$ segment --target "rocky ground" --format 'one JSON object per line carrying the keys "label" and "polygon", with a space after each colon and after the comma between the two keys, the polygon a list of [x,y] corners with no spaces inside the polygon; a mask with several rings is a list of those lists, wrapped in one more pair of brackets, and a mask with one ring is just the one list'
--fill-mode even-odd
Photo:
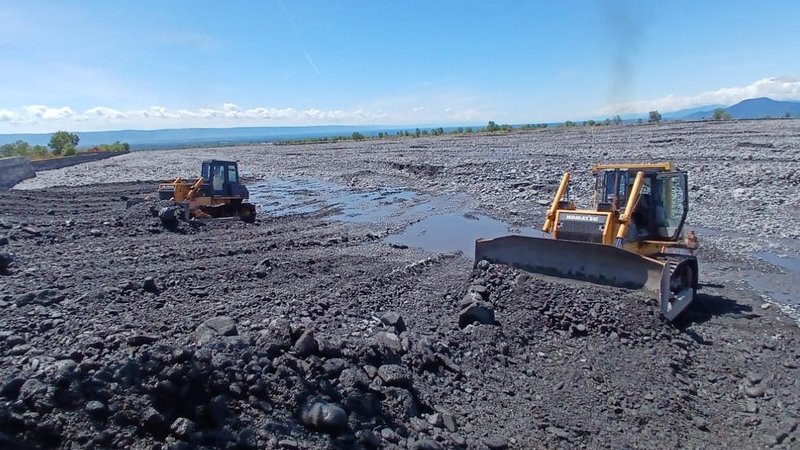
{"label": "rocky ground", "polygon": [[[0,252],[6,265],[0,272],[0,448],[720,448],[796,448],[800,443],[799,331],[795,321],[741,280],[740,272],[778,270],[747,256],[753,245],[790,245],[779,239],[796,237],[798,191],[793,180],[800,138],[795,120],[546,132],[517,135],[353,143],[325,146],[286,146],[138,153],[42,174],[20,186],[54,188],[0,192]],[[695,170],[693,221],[762,241],[733,245],[720,237],[708,240],[700,252],[704,282],[698,301],[678,324],[663,324],[653,303],[637,293],[528,275],[505,267],[473,263],[462,256],[385,244],[381,227],[331,220],[336,211],[324,210],[284,216],[262,216],[253,224],[225,221],[165,229],[145,202],[125,211],[125,200],[152,192],[152,183],[133,181],[194,174],[200,160],[214,156],[239,159],[250,177],[311,176],[347,183],[357,189],[395,184],[433,193],[468,192],[478,208],[501,217],[532,222],[563,168],[583,168],[598,157],[587,146],[609,159],[670,157]],[[744,213],[784,216],[770,242],[762,219],[753,230],[740,215]],[[736,189],[749,189],[760,201],[727,198]],[[734,175],[752,175],[753,184]]]}
{"label": "rocky ground", "polygon": [[214,157],[239,160],[243,175],[259,179],[293,175],[335,180],[364,190],[389,184],[437,193],[468,193],[476,208],[523,223],[540,223],[545,208],[536,201],[548,202],[564,170],[574,171],[572,194],[580,201],[589,201],[593,181],[587,169],[595,162],[671,160],[691,174],[691,220],[694,225],[769,238],[800,239],[800,170],[800,120],[762,120],[750,121],[668,123],[641,126],[556,128],[523,133],[482,136],[455,136],[339,142],[333,144],[275,145],[140,152],[55,171],[44,172],[17,185],[18,189],[125,181],[158,180],[197,176],[201,160]]}

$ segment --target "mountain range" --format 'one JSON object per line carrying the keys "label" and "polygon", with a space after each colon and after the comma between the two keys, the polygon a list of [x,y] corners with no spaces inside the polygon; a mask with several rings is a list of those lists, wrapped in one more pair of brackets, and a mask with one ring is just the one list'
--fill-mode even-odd
{"label": "mountain range", "polygon": [[722,108],[734,119],[752,119],[769,118],[800,117],[800,102],[796,101],[779,101],[764,97],[744,100],[734,105],[728,107],[724,107],[719,105],[713,105],[687,110],[677,111],[669,114],[665,114],[663,118],[669,118],[687,120],[694,120],[713,119],[714,111],[718,108]]}

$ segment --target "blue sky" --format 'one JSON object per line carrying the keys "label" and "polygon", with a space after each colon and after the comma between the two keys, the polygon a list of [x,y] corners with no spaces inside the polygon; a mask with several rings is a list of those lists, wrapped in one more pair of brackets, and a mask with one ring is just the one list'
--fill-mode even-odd
{"label": "blue sky", "polygon": [[0,55],[0,133],[191,127],[350,124],[477,124],[492,120],[509,123],[547,122],[645,112],[655,108],[663,112],[707,104],[730,104],[755,96],[800,100],[800,33],[796,32],[800,1],[585,1],[322,1],[143,1],[0,1]]}

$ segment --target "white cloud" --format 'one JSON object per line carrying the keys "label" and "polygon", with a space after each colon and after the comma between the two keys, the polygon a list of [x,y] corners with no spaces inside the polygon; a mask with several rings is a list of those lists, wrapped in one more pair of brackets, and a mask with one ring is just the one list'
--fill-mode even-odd
{"label": "white cloud", "polygon": [[41,119],[50,120],[55,120],[66,119],[74,116],[75,114],[73,110],[68,106],[64,106],[60,108],[53,108],[43,105],[30,105],[23,108],[28,115]]}
{"label": "white cloud", "polygon": [[176,111],[177,115],[182,118],[197,118],[202,117],[200,113],[198,112],[191,111],[186,109],[180,109]]}
{"label": "white cloud", "polygon": [[750,98],[767,97],[776,100],[800,100],[800,80],[784,78],[765,78],[746,86],[725,88],[705,92],[692,96],[677,96],[672,94],[658,99],[638,101],[614,104],[606,106],[599,111],[600,115],[641,113],[654,110],[662,112],[669,112],[687,108],[714,104],[731,105]]}
{"label": "white cloud", "polygon": [[411,109],[415,112],[419,112],[424,110],[426,108],[421,106],[419,107],[415,107]]}
{"label": "white cloud", "polygon": [[19,120],[20,116],[16,113],[13,111],[6,109],[0,109],[0,122],[9,122],[13,123]]}
{"label": "white cloud", "polygon": [[324,111],[314,108],[306,110],[302,113],[305,117],[319,121],[337,121],[345,119],[349,116],[345,111],[338,110],[332,111]]}
{"label": "white cloud", "polygon": [[86,110],[83,115],[88,119],[124,119],[128,117],[128,115],[119,110],[101,106],[99,106]]}
{"label": "white cloud", "polygon": [[232,103],[224,103],[223,105],[223,109],[225,117],[230,117],[235,118],[239,116],[239,112],[240,110],[238,106]]}
{"label": "white cloud", "polygon": [[317,108],[302,110],[291,108],[256,107],[244,109],[232,102],[226,102],[219,108],[178,109],[174,110],[160,105],[151,106],[144,109],[128,110],[124,111],[104,106],[98,106],[87,109],[81,114],[77,114],[68,106],[57,108],[41,105],[27,105],[18,110],[0,109],[0,122],[15,126],[0,132],[49,131],[53,126],[47,123],[68,120],[80,125],[80,129],[89,130],[108,129],[108,123],[113,121],[116,126],[138,128],[180,127],[209,126],[213,127],[238,126],[287,125],[300,125],[342,123],[352,124],[365,123],[374,123],[389,116],[382,112],[363,109],[357,109],[352,111],[338,110],[324,110]]}

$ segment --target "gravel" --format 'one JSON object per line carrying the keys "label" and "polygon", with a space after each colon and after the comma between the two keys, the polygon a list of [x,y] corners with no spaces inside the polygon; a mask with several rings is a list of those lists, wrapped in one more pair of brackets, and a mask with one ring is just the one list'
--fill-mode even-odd
{"label": "gravel", "polygon": [[[704,284],[695,304],[677,324],[664,323],[654,302],[636,292],[525,274],[510,268],[417,249],[393,247],[382,242],[376,226],[330,220],[331,211],[315,211],[276,217],[262,215],[253,225],[234,220],[164,227],[156,214],[164,205],[148,201],[125,211],[125,200],[153,193],[153,183],[130,181],[193,174],[204,157],[238,157],[251,179],[290,174],[334,180],[360,189],[389,184],[438,193],[464,191],[492,214],[522,221],[540,220],[539,196],[548,197],[563,168],[583,169],[599,156],[644,159],[665,154],[691,170],[704,195],[691,214],[728,232],[763,233],[741,227],[769,222],[728,216],[750,206],[786,217],[775,233],[793,237],[798,190],[792,184],[799,134],[795,120],[714,124],[668,124],[617,129],[559,130],[511,135],[288,146],[137,153],[42,174],[20,187],[54,186],[76,173],[75,186],[0,192],[2,251],[13,256],[0,283],[0,446],[12,448],[721,448],[797,448],[800,396],[797,323],[778,308],[762,309],[763,295],[734,280],[745,270],[759,269],[736,246],[709,239],[701,250]],[[762,193],[761,201],[730,201],[724,194],[730,183]],[[770,168],[775,176],[740,185],[734,174],[760,174]],[[770,195],[781,192],[783,204]]]}
{"label": "gravel", "polygon": [[800,191],[795,188],[800,181],[800,120],[760,120],[755,121],[698,122],[669,122],[639,126],[556,128],[524,133],[357,141],[325,144],[241,146],[237,147],[136,152],[105,160],[44,172],[17,185],[15,189],[36,189],[45,187],[102,183],[196,177],[203,159],[220,158],[239,160],[243,177],[261,179],[284,176],[313,177],[342,182],[355,188],[370,189],[387,183],[435,193],[467,193],[479,209],[526,224],[540,222],[563,172],[568,169],[574,172],[572,194],[577,201],[590,201],[593,180],[587,169],[595,162],[671,160],[690,173],[691,222],[697,226],[771,238],[800,239]]}

